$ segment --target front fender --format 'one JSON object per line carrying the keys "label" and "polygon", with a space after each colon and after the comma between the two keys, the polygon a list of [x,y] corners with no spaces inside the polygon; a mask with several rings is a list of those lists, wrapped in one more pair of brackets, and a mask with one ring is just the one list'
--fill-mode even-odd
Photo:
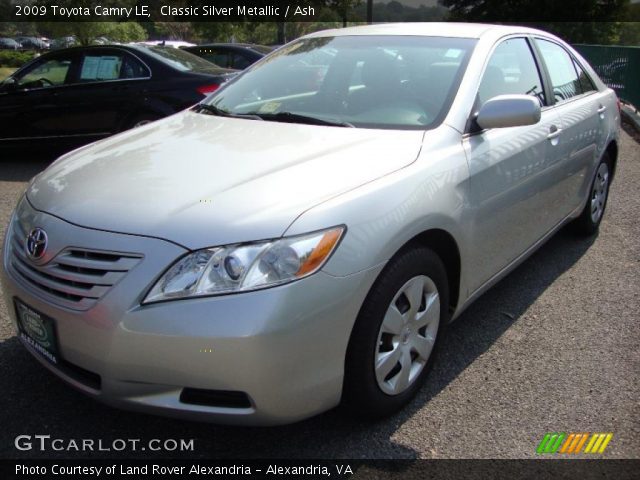
{"label": "front fender", "polygon": [[426,230],[439,229],[448,232],[458,244],[462,261],[467,250],[461,225],[464,219],[466,200],[465,186],[468,178],[468,168],[465,155],[459,140],[459,134],[447,126],[432,132],[427,132],[421,153],[417,161],[406,167],[327,201],[306,211],[295,220],[284,234],[293,235],[341,224],[347,225],[347,231],[339,247],[322,270],[333,276],[346,276],[385,263],[406,243]]}

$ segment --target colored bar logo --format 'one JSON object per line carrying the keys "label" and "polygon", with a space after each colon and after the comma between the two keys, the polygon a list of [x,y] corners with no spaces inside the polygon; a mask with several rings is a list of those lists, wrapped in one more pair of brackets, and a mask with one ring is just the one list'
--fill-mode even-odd
{"label": "colored bar logo", "polygon": [[580,453],[593,454],[602,454],[613,437],[613,433],[574,433],[555,432],[545,434],[537,448],[536,453],[541,454],[553,454],[557,453],[564,454],[576,454]]}

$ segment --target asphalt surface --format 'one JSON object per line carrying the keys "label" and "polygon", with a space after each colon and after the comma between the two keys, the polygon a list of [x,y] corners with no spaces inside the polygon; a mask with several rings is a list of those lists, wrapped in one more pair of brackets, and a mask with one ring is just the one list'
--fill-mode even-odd
{"label": "asphalt surface", "polygon": [[[617,174],[599,236],[589,239],[580,239],[562,230],[532,257],[468,309],[451,328],[429,382],[408,408],[390,419],[374,423],[355,420],[333,411],[295,425],[273,428],[239,428],[184,422],[116,410],[102,405],[69,388],[42,367],[20,346],[6,312],[6,305],[0,304],[0,458],[81,457],[181,457],[180,452],[87,452],[19,451],[13,446],[16,435],[48,434],[65,440],[102,439],[108,446],[113,439],[194,439],[195,450],[183,456],[206,458],[518,458],[535,457],[535,449],[546,432],[614,432],[604,458],[640,458],[640,263],[640,145],[623,132]],[[46,166],[47,161],[12,160],[5,157],[0,160],[0,224],[3,232],[10,214],[28,179]]]}

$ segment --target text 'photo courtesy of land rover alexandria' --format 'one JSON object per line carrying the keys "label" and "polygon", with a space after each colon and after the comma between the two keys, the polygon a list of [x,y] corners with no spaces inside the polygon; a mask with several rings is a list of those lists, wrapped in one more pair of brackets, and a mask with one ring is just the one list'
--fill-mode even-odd
{"label": "text 'photo courtesy of land rover alexandria'", "polygon": [[367,417],[387,416],[407,404],[425,381],[448,323],[567,223],[585,235],[596,233],[605,211],[609,187],[616,171],[620,114],[617,99],[574,48],[548,33],[523,27],[437,23],[372,25],[319,32],[302,37],[267,55],[190,109],[65,154],[32,180],[15,210],[4,241],[1,276],[5,300],[22,343],[46,368],[80,391],[112,406],[175,417],[233,424],[272,425],[298,421],[340,405]]}

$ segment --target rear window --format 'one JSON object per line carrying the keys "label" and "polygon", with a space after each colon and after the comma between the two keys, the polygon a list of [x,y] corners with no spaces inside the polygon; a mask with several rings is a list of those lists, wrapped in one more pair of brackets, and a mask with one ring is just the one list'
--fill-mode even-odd
{"label": "rear window", "polygon": [[265,46],[259,45],[254,45],[250,47],[251,49],[256,51],[265,55],[270,53],[275,49],[272,47]]}
{"label": "rear window", "polygon": [[221,73],[221,69],[207,61],[195,55],[184,50],[170,47],[152,46],[147,46],[147,51],[150,55],[179,71],[212,74]]}

